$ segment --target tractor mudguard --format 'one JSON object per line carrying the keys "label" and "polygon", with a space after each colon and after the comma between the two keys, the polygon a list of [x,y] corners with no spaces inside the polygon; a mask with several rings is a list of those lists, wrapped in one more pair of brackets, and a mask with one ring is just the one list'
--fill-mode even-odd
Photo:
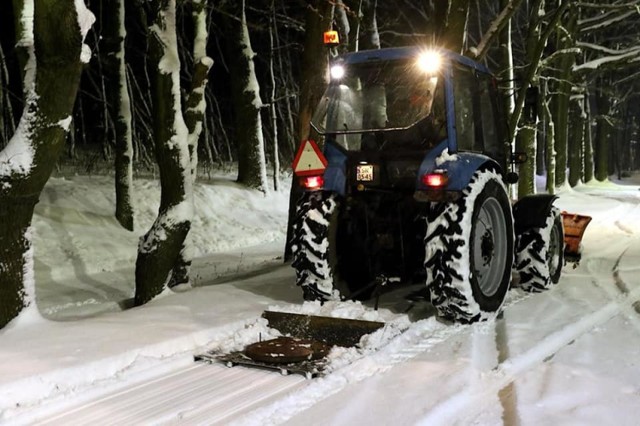
{"label": "tractor mudguard", "polygon": [[523,197],[513,206],[513,213],[515,225],[515,230],[516,234],[520,234],[526,229],[543,227],[551,210],[553,202],[558,196],[547,194],[537,194]]}
{"label": "tractor mudguard", "polygon": [[422,181],[421,177],[436,170],[443,170],[447,172],[448,183],[444,191],[460,191],[466,188],[474,174],[477,170],[483,168],[488,165],[493,165],[499,172],[501,168],[496,161],[485,155],[471,152],[460,152],[450,155],[444,153],[448,146],[448,140],[445,140],[428,153],[422,162],[417,177],[416,190],[429,190]]}
{"label": "tractor mudguard", "polygon": [[328,191],[332,191],[345,196],[346,190],[346,167],[347,155],[332,143],[325,143],[324,154],[327,159],[328,163],[327,167],[324,173],[324,189]]}

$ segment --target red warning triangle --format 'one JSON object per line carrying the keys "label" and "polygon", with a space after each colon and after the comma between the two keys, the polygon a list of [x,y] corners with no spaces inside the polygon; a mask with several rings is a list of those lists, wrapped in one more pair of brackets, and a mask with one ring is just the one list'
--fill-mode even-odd
{"label": "red warning triangle", "polygon": [[321,174],[325,171],[328,162],[327,160],[320,150],[317,144],[312,140],[306,140],[301,146],[297,153],[293,163],[293,170],[295,175],[302,176]]}

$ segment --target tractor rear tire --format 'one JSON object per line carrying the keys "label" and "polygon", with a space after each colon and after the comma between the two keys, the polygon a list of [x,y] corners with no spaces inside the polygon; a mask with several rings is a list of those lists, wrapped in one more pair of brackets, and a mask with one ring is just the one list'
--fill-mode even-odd
{"label": "tractor rear tire", "polygon": [[500,175],[492,170],[479,170],[474,175],[458,201],[447,203],[432,203],[427,218],[427,229],[425,237],[425,265],[427,276],[427,286],[432,303],[440,315],[446,319],[463,323],[471,323],[488,319],[498,314],[510,285],[514,253],[514,227],[509,198]]}
{"label": "tractor rear tire", "polygon": [[341,215],[341,211],[344,207],[341,197],[327,192],[318,191],[304,194],[299,202],[293,226],[293,237],[292,244],[293,260],[292,265],[296,271],[296,282],[303,290],[303,299],[313,301],[344,300],[346,296],[358,299],[368,299],[374,288],[367,288],[373,281],[366,244],[362,237],[362,233],[358,226],[358,219]]}
{"label": "tractor rear tire", "polygon": [[529,229],[517,236],[516,247],[516,257],[515,268],[520,277],[519,287],[528,292],[543,292],[559,281],[564,260],[563,225],[560,210],[553,207],[547,217],[544,227]]}

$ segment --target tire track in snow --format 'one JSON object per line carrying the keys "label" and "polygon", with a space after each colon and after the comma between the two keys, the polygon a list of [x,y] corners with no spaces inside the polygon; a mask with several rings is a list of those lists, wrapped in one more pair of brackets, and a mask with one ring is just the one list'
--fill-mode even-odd
{"label": "tire track in snow", "polygon": [[[123,390],[114,392],[75,409],[62,413],[42,424],[63,425],[86,425],[97,421],[101,424],[231,424],[276,424],[287,420],[313,405],[339,392],[349,385],[386,372],[396,365],[407,361],[452,337],[469,332],[470,326],[444,324],[430,318],[412,324],[406,331],[389,339],[379,350],[359,353],[357,359],[323,378],[308,381],[300,376],[283,377],[273,372],[237,367],[230,369],[221,365],[195,365]],[[587,329],[569,327],[553,341],[550,336],[543,341],[541,353],[530,351],[519,357],[509,358],[508,352],[497,359],[502,363],[488,376],[496,395],[516,379],[514,375],[521,374],[554,353]],[[475,395],[464,391],[436,406],[433,412],[454,416],[474,398],[486,398],[486,394]],[[528,293],[510,292],[505,309],[533,296]],[[547,349],[558,346],[554,351]]]}
{"label": "tire track in snow", "polygon": [[[418,425],[446,425],[463,423],[467,421],[472,422],[477,412],[467,413],[469,408],[488,398],[487,395],[495,395],[512,385],[515,380],[540,364],[583,335],[620,314],[628,315],[640,306],[640,286],[630,291],[620,276],[618,269],[620,263],[627,250],[626,248],[618,257],[613,267],[612,274],[616,286],[620,289],[621,295],[610,296],[610,302],[591,314],[547,336],[532,348],[520,355],[509,358],[503,361],[492,371],[486,373],[482,380],[481,386],[472,386],[468,387],[431,409]],[[463,418],[460,413],[465,413]]]}

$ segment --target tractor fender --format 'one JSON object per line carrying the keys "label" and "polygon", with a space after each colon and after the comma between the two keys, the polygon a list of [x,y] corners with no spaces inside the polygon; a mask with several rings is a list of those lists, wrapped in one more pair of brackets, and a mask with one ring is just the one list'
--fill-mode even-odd
{"label": "tractor fender", "polygon": [[558,198],[557,196],[548,194],[537,194],[523,197],[514,204],[513,208],[513,212],[516,234],[519,234],[528,229],[533,228],[539,228],[543,227],[552,208],[554,200]]}
{"label": "tractor fender", "polygon": [[446,171],[448,178],[448,183],[444,191],[461,191],[466,188],[474,174],[478,170],[490,165],[495,167],[497,171],[502,169],[494,160],[487,156],[479,153],[469,152],[460,152],[453,154],[449,154],[447,147],[449,141],[445,140],[427,154],[423,160],[419,169],[416,185],[418,191],[428,189],[422,181],[422,176],[437,170],[442,170]]}
{"label": "tractor fender", "polygon": [[345,196],[346,190],[346,169],[347,155],[332,143],[325,143],[324,152],[325,157],[327,158],[328,164],[324,172],[324,189],[328,191],[332,191]]}

